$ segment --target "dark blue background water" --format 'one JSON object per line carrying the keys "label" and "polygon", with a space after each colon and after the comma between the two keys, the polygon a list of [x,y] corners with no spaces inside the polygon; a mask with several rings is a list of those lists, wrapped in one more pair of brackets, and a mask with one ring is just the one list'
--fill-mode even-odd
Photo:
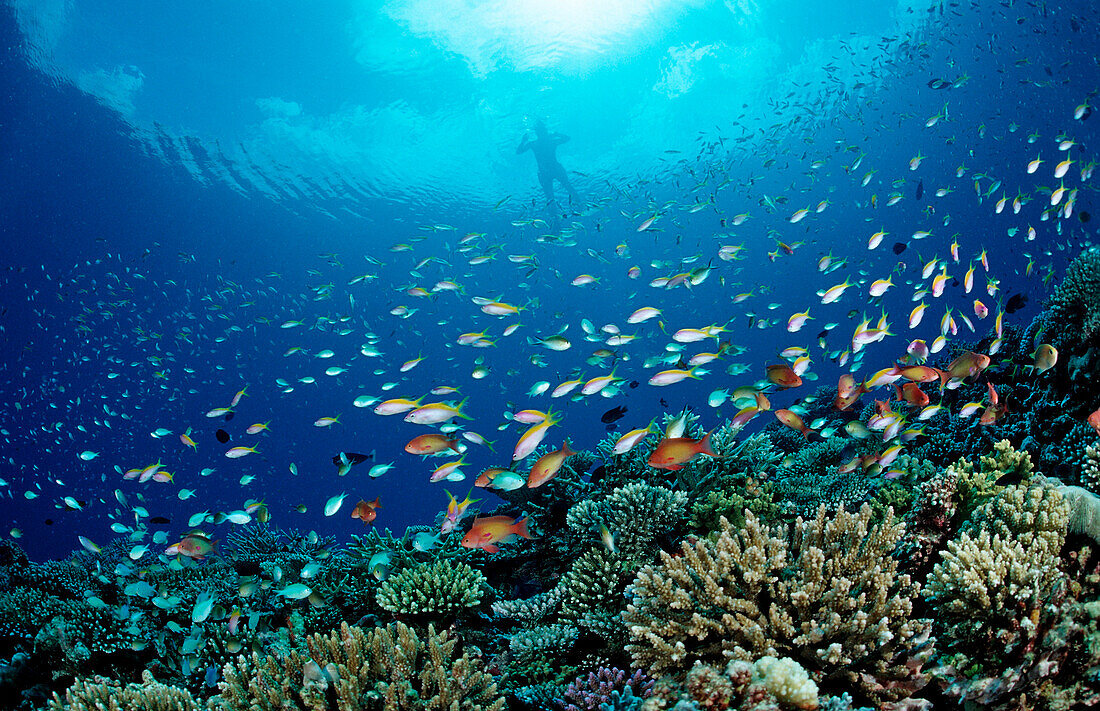
{"label": "dark blue background water", "polygon": [[[617,404],[629,408],[618,432],[642,426],[660,412],[692,406],[709,430],[737,410],[706,407],[709,391],[753,383],[786,345],[811,346],[816,382],[772,398],[781,407],[843,373],[826,355],[844,349],[862,313],[874,321],[884,309],[897,335],[868,348],[861,376],[894,363],[912,337],[934,339],[945,304],[972,317],[977,297],[993,310],[1015,292],[1029,295],[1029,306],[1005,319],[1024,324],[1042,303],[1044,269],[1060,270],[1093,233],[1078,215],[1093,208],[1094,187],[1082,184],[1074,219],[1039,221],[1058,155],[1053,138],[1066,130],[1078,141],[1066,185],[1080,185],[1079,167],[1094,157],[1096,119],[1074,122],[1072,112],[1095,88],[1095,8],[936,9],[912,40],[893,38],[873,90],[843,81],[773,87],[773,102],[747,109],[776,122],[748,123],[746,144],[734,116],[717,128],[683,113],[682,122],[705,133],[701,152],[653,153],[629,181],[632,165],[588,172],[585,126],[558,126],[578,135],[576,153],[561,152],[589,206],[556,224],[575,227],[575,246],[539,243],[547,228],[513,225],[513,220],[562,218],[542,208],[529,157],[500,153],[513,198],[497,211],[495,185],[473,202],[419,185],[395,196],[307,188],[297,197],[285,185],[322,186],[310,163],[263,169],[284,187],[278,200],[229,188],[218,171],[242,170],[199,139],[166,128],[159,139],[67,81],[33,66],[10,7],[0,12],[0,239],[4,244],[2,288],[2,512],[33,557],[60,556],[75,547],[77,534],[106,542],[112,513],[129,525],[134,516],[116,505],[114,489],[172,524],[156,527],[178,537],[192,512],[239,510],[247,498],[266,500],[275,524],[346,536],[364,528],[348,514],[357,499],[383,499],[378,524],[395,528],[430,522],[447,503],[445,488],[461,498],[482,466],[506,465],[521,428],[498,431],[506,409],[564,407],[565,419],[546,442],[591,449],[605,430],[599,415]],[[428,430],[351,406],[357,395],[415,398],[443,383],[468,394],[469,428],[497,442],[495,454],[471,444],[466,483],[428,484],[434,465],[402,452],[405,441]],[[667,330],[727,323],[727,338],[747,352],[707,367],[708,376],[665,388],[648,387],[642,362],[670,342],[655,320],[630,328],[625,316],[643,304],[661,308]],[[616,374],[641,386],[574,402],[525,397],[532,383],[607,372],[583,361],[600,343],[584,343],[581,318],[642,336],[622,349]],[[918,332],[905,325],[921,262],[947,254],[956,239],[963,262],[948,269],[958,279],[983,248],[1000,291],[989,297],[980,265],[973,295],[954,285],[931,305]],[[520,331],[487,350],[456,346],[459,333],[486,330],[496,337],[508,322],[481,315],[470,296],[486,296],[523,306],[536,298],[540,307],[520,313]],[[338,451],[372,452],[396,469],[370,480],[363,465],[341,480],[330,460]],[[653,289],[647,281],[709,263],[716,267],[707,281],[691,289]],[[146,466],[159,458],[176,477],[171,484],[126,482],[114,469]],[[230,461],[212,435],[219,426],[261,453]],[[423,299],[401,293],[411,284],[429,288],[439,279],[455,279],[466,291]],[[529,344],[526,337],[552,335],[565,326],[574,348],[559,354]],[[997,198],[1019,191],[1035,198],[1017,216],[992,211]],[[230,423],[204,417],[247,384],[248,392]],[[823,307],[816,292],[848,279],[865,281],[836,303]],[[866,285],[893,272],[904,263],[885,299],[869,300]],[[985,173],[1005,186],[979,203],[974,190],[975,173]],[[787,316],[808,307],[815,319],[797,335],[785,331]],[[846,267],[822,276],[816,265],[825,252],[849,260]],[[744,244],[745,260],[727,263],[715,258],[722,244]],[[789,214],[827,199],[830,207],[792,226]],[[347,491],[344,508],[331,519],[320,514],[327,498]],[[467,232],[487,232],[473,253],[453,251]],[[379,336],[380,360],[358,354],[368,331]],[[971,76],[961,88],[935,91],[928,80]],[[189,171],[171,142],[185,144],[203,167]],[[776,239],[805,245],[771,262]],[[538,270],[509,262],[508,254],[536,254]],[[599,284],[581,288],[568,285],[581,272],[600,276]],[[816,337],[827,321],[839,323],[820,353]],[[269,434],[244,436],[246,425],[271,420]],[[338,323],[281,330],[288,318],[313,326],[322,315]],[[880,228],[891,234],[871,253],[865,240]],[[191,426],[198,453],[181,446],[177,436]],[[947,102],[948,118],[930,129],[923,124]],[[469,377],[479,356],[491,370],[484,380]],[[1047,161],[1033,177],[1023,168],[1038,153]],[[388,313],[397,304],[419,309],[407,320]],[[422,353],[427,359],[405,375],[399,364]],[[312,421],[340,414],[341,424],[321,430]],[[478,252],[498,255],[486,265],[465,265]],[[763,204],[764,196],[789,198],[773,213]],[[64,510],[64,495],[87,503],[82,511]],[[725,375],[729,361],[749,366],[744,375]],[[637,233],[636,226],[658,211],[652,231]],[[315,286],[331,284],[332,298],[316,300]],[[685,207],[704,198],[714,205],[690,214]],[[727,221],[741,211],[752,216],[738,229]],[[893,208],[883,206],[894,189],[906,198]],[[731,296],[751,289],[756,296],[734,306]],[[927,156],[917,172],[907,168],[917,151]],[[923,242],[908,238],[918,228],[934,232]],[[332,364],[349,370],[336,378],[322,374]],[[337,355],[328,361],[310,355],[328,347]],[[76,456],[86,449],[102,454],[88,463]],[[779,321],[768,329],[749,328],[763,318]],[[174,433],[158,440],[148,434],[160,426]],[[180,502],[180,488],[197,490],[196,498]],[[988,332],[993,318],[976,324],[978,337]],[[877,173],[866,189],[859,180],[868,169]],[[634,264],[643,268],[640,280],[625,276]],[[931,196],[939,186],[954,189],[944,199]],[[409,273],[426,256],[448,261],[431,263]],[[1022,275],[1030,257],[1037,265],[1031,278]],[[712,340],[684,351],[714,350]],[[1040,238],[1024,243],[1028,223]],[[348,285],[364,272],[377,279]],[[860,169],[844,170],[862,152]],[[309,354],[282,355],[296,345]],[[295,387],[283,394],[278,377]],[[766,413],[749,430],[772,421]]]}

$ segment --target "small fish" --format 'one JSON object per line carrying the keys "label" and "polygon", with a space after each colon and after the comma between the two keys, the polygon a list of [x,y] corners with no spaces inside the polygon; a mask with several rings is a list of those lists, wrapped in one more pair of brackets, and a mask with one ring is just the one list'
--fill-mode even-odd
{"label": "small fish", "polygon": [[343,502],[347,495],[345,492],[344,494],[332,496],[326,503],[324,507],[324,513],[325,517],[335,515],[341,507]]}
{"label": "small fish", "polygon": [[229,458],[240,458],[252,453],[258,453],[258,450],[254,447],[237,446],[226,451],[225,456]]}
{"label": "small fish", "polygon": [[1031,372],[1035,375],[1040,375],[1056,365],[1058,358],[1058,352],[1056,348],[1049,344],[1042,344],[1031,354],[1034,359]]}
{"label": "small fish", "polygon": [[361,520],[366,525],[371,524],[375,519],[377,515],[377,509],[381,509],[380,497],[376,497],[373,501],[369,502],[362,500],[359,501],[351,512],[351,517]]}
{"label": "small fish", "polygon": [[619,405],[607,411],[601,415],[601,422],[607,424],[613,423],[621,419],[628,411],[626,407]]}
{"label": "small fish", "polygon": [[719,456],[711,449],[709,432],[700,440],[683,437],[670,438],[666,437],[659,443],[650,456],[647,462],[653,468],[676,471],[700,454],[715,457]]}
{"label": "small fish", "polygon": [[532,537],[528,529],[528,517],[513,520],[510,516],[503,516],[479,517],[475,519],[471,528],[461,541],[461,545],[468,548],[480,549],[490,553],[497,553],[500,549],[496,544],[510,541],[516,536],[531,539]]}

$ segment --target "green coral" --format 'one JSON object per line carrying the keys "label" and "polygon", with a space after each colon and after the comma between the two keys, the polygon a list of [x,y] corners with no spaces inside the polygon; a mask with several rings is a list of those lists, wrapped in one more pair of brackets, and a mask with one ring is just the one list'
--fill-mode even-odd
{"label": "green coral", "polygon": [[616,489],[601,499],[587,499],[571,507],[567,514],[566,523],[574,539],[581,542],[598,540],[602,526],[615,536],[615,545],[624,557],[649,561],[651,558],[655,540],[660,536],[673,536],[684,524],[688,503],[688,494],[638,481]]}
{"label": "green coral", "polygon": [[1082,252],[1069,266],[1065,276],[1048,303],[1049,322],[1059,324],[1059,330],[1065,333],[1074,332],[1082,343],[1090,337],[1100,328],[1100,249],[1094,246]]}
{"label": "green coral", "polygon": [[759,518],[769,522],[779,521],[785,508],[781,500],[777,496],[773,482],[759,482],[754,479],[738,481],[723,478],[724,487],[716,488],[706,492],[692,503],[691,526],[698,530],[712,530],[718,527],[720,518],[727,518],[736,528],[744,525],[746,511],[750,511]]}
{"label": "green coral", "polygon": [[1001,440],[994,445],[994,452],[990,455],[982,455],[977,466],[967,460],[960,460],[948,468],[948,472],[958,474],[957,489],[960,499],[960,514],[966,517],[982,504],[1001,491],[1003,487],[995,483],[1003,478],[1016,481],[1027,482],[1035,472],[1029,453],[1016,451],[1008,440]]}
{"label": "green coral", "polygon": [[480,572],[465,563],[446,561],[436,561],[435,563],[414,565],[389,578],[378,588],[377,599],[379,607],[399,615],[438,618],[453,616],[467,609],[479,605],[486,589],[486,579]]}
{"label": "green coral", "polygon": [[224,680],[219,683],[220,694],[210,700],[211,711],[281,711],[289,708],[316,711],[331,709],[394,710],[447,709],[451,711],[502,711],[505,705],[491,676],[483,670],[482,664],[465,653],[456,657],[456,641],[445,631],[437,633],[430,624],[424,637],[400,622],[390,626],[368,630],[342,624],[339,630],[327,635],[313,634],[306,639],[307,651],[294,650],[280,656],[242,655],[223,668]]}

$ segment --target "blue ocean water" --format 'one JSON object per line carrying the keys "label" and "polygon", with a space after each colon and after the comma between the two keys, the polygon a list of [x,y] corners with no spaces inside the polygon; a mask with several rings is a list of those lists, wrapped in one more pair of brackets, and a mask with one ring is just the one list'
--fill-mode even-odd
{"label": "blue ocean water", "polygon": [[[775,407],[787,407],[851,369],[862,378],[896,363],[914,337],[933,343],[945,313],[955,314],[959,339],[984,337],[1011,296],[1028,298],[1004,323],[1027,324],[1068,261],[1091,239],[1091,171],[1096,121],[1073,117],[1096,93],[1095,8],[1090,5],[921,3],[486,3],[334,3],[306,13],[295,3],[227,8],[142,6],[120,16],[114,3],[14,2],[2,6],[0,229],[3,241],[2,511],[8,531],[36,559],[64,556],[79,540],[109,541],[112,523],[182,535],[194,513],[242,510],[249,499],[265,501],[273,523],[346,538],[365,529],[348,515],[355,501],[381,497],[378,527],[428,524],[488,466],[507,466],[521,430],[505,413],[552,407],[563,415],[546,443],[590,449],[607,433],[601,414],[622,405],[619,433],[690,406],[709,430],[739,411],[733,403],[707,406],[708,394],[758,382],[785,347],[807,347],[811,360],[803,389],[772,393]],[[465,400],[463,426],[495,442],[495,451],[464,440],[466,481],[429,483],[436,461],[406,454],[403,444],[428,429],[352,405],[358,396],[419,398],[438,385],[458,393],[424,400]],[[571,138],[557,152],[581,199],[544,204],[532,156],[514,150],[539,120]],[[729,347],[702,377],[661,388],[648,384],[677,329],[725,326],[717,337],[684,347],[683,355]],[[528,396],[533,384],[613,373],[622,381],[602,397]],[[933,260],[949,284],[916,329],[907,325],[916,290],[932,288],[920,267]],[[1054,167],[1065,157],[1074,161],[1062,183],[1076,191],[1074,215],[1061,218],[1048,209]],[[892,334],[840,365],[858,322],[882,316]],[[340,452],[370,453],[394,469],[371,479],[363,463],[341,478],[331,460]],[[171,482],[127,480],[122,472],[160,461]],[[670,289],[649,282],[709,266],[704,281]],[[513,318],[484,315],[474,296],[525,307]],[[231,421],[205,416],[247,387]],[[660,318],[630,326],[625,318],[642,305],[660,308]],[[458,346],[459,334],[484,331],[492,347]],[[637,338],[621,346],[605,345],[608,323]],[[532,342],[558,333],[573,345],[557,352]],[[800,332],[788,332],[788,317],[808,309],[813,318]],[[880,299],[867,296],[872,281],[892,277],[893,287]],[[841,299],[824,305],[818,292],[848,282]],[[223,456],[232,445],[255,446],[257,453],[235,460]],[[324,502],[347,493],[337,515],[323,516]],[[446,279],[462,289],[414,296]],[[736,261],[720,258],[722,246],[740,247]],[[268,422],[268,432],[247,436],[247,425]],[[888,233],[877,250],[866,245],[879,229]],[[217,540],[234,524],[206,525]],[[989,318],[975,316],[975,298],[989,307]],[[961,282],[977,263],[972,293]],[[746,431],[774,421],[764,412]],[[196,452],[178,439],[189,428]],[[582,273],[596,283],[570,285]]]}

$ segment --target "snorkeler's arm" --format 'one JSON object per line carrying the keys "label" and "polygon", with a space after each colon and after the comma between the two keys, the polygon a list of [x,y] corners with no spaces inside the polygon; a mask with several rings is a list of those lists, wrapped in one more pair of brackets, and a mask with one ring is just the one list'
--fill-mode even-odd
{"label": "snorkeler's arm", "polygon": [[523,139],[517,148],[515,153],[520,154],[530,149],[530,142],[527,135],[524,135]]}
{"label": "snorkeler's arm", "polygon": [[551,134],[551,139],[556,145],[560,145],[565,143],[569,141],[570,137],[564,134],[558,133]]}

